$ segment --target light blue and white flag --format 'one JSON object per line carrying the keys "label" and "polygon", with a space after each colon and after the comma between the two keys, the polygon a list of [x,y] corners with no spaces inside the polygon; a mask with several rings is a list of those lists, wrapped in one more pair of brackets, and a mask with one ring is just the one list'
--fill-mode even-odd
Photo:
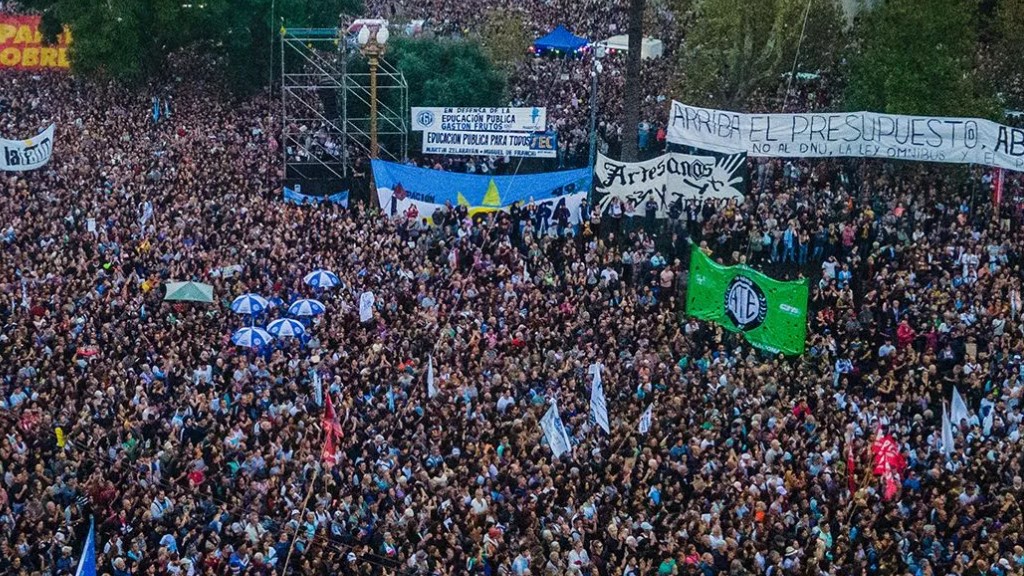
{"label": "light blue and white flag", "polygon": [[373,317],[373,308],[375,301],[375,297],[372,291],[365,291],[360,296],[358,305],[360,322],[363,323],[370,321]]}
{"label": "light blue and white flag", "polygon": [[428,356],[427,383],[428,398],[431,399],[437,396],[439,392],[435,384],[433,364],[432,361],[432,356]]}
{"label": "light blue and white flag", "polygon": [[90,529],[84,544],[76,572],[76,576],[96,576],[97,572],[96,568],[95,537],[94,522],[90,518]]}
{"label": "light blue and white flag", "polygon": [[559,414],[556,401],[552,400],[550,407],[540,423],[546,439],[556,459],[565,453],[571,451],[571,442],[565,429]]}
{"label": "light blue and white flag", "polygon": [[610,434],[610,428],[607,407],[607,403],[602,380],[600,366],[599,364],[595,364],[590,366],[593,376],[593,383],[590,400],[590,405],[591,411],[598,425],[604,430],[606,434]]}
{"label": "light blue and white flag", "polygon": [[641,434],[647,434],[650,428],[652,422],[653,408],[653,403],[647,407],[647,408],[641,417],[639,424],[638,429]]}
{"label": "light blue and white flag", "polygon": [[968,408],[964,400],[955,385],[953,388],[950,412],[950,417],[951,423],[958,428],[962,420],[966,420],[970,418]]}
{"label": "light blue and white flag", "polygon": [[946,403],[943,401],[942,424],[941,436],[942,444],[942,450],[947,459],[951,459],[954,448],[954,440],[950,418]]}

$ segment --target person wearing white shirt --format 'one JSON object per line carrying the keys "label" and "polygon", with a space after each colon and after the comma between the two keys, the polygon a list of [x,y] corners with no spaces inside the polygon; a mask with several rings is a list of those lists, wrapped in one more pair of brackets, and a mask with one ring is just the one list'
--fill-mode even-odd
{"label": "person wearing white shirt", "polygon": [[568,567],[570,572],[576,575],[583,574],[590,564],[590,560],[587,551],[583,548],[583,544],[581,540],[577,540],[574,544],[574,548],[568,553]]}
{"label": "person wearing white shirt", "polygon": [[515,404],[515,400],[508,391],[503,391],[497,402],[497,409],[499,413],[504,414],[509,408]]}
{"label": "person wearing white shirt", "polygon": [[172,509],[173,505],[171,501],[162,490],[158,497],[151,503],[150,511],[153,521],[159,521],[167,513]]}
{"label": "person wearing white shirt", "polygon": [[485,514],[489,507],[487,500],[482,489],[477,489],[475,497],[470,502],[471,509],[475,515],[479,516]]}

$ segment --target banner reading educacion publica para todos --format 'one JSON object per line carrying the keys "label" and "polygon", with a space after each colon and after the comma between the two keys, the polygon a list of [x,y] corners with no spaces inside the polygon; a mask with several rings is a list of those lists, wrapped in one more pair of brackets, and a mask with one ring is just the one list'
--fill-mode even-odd
{"label": "banner reading educacion publica para todos", "polygon": [[445,132],[423,131],[422,153],[427,154],[452,155],[501,156],[523,158],[555,158],[557,154],[557,133],[541,133],[535,134],[525,133],[465,132]]}
{"label": "banner reading educacion publica para todos", "polygon": [[26,140],[9,140],[0,138],[0,171],[26,171],[40,168],[49,162],[52,154],[55,125],[50,125],[47,129],[34,137]]}
{"label": "banner reading educacion publica para todos", "polygon": [[615,161],[599,153],[595,169],[594,192],[605,195],[598,201],[602,212],[616,198],[623,202],[632,202],[637,215],[645,216],[647,212],[646,204],[652,197],[657,205],[656,218],[668,218],[675,211],[680,214],[688,201],[732,199],[742,202],[743,168],[746,158],[745,154],[725,155],[718,157],[669,153],[648,161],[632,163]]}
{"label": "banner reading educacion publica para todos", "polygon": [[578,224],[580,217],[580,204],[586,197],[592,182],[592,171],[588,168],[547,173],[509,176],[493,176],[446,172],[409,166],[373,159],[372,170],[381,209],[390,214],[413,214],[418,218],[429,218],[447,203],[466,206],[470,217],[506,209],[516,203],[537,204],[534,225],[539,233],[555,229],[557,207],[562,203],[569,211],[569,223]]}
{"label": "banner reading educacion publica para todos", "polygon": [[413,107],[411,111],[412,117],[412,130],[417,131],[450,132],[542,132],[546,130],[546,108],[540,107],[467,108],[445,107]]}
{"label": "banner reading educacion publica para todos", "polygon": [[71,32],[67,28],[59,35],[56,44],[49,46],[43,45],[41,33],[39,29],[40,16],[24,15],[0,15],[0,69],[9,68],[27,70],[50,69],[66,69],[70,67],[67,51],[71,41]]}
{"label": "banner reading educacion publica para todos", "polygon": [[896,115],[867,112],[786,114],[750,114],[695,107],[673,101],[669,119],[668,142],[723,152],[745,152],[752,156],[791,157],[867,157],[953,163],[972,163],[1024,171],[1024,129],[1009,127],[985,119]]}

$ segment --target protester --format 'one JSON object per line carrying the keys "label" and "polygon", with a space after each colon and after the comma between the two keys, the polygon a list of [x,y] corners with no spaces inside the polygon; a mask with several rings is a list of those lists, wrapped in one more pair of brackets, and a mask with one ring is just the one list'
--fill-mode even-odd
{"label": "protester", "polygon": [[[769,160],[750,163],[751,185],[744,203],[689,205],[674,222],[645,222],[622,205],[559,238],[557,221],[541,236],[523,209],[471,220],[460,207],[434,217],[435,226],[365,205],[300,207],[283,203],[273,142],[281,128],[265,96],[234,103],[216,93],[216,80],[184,57],[175,80],[141,93],[52,74],[5,71],[3,135],[13,137],[58,124],[54,159],[43,169],[0,177],[3,249],[0,253],[0,371],[0,574],[73,574],[92,519],[100,574],[284,574],[366,574],[817,574],[904,574],[1010,575],[1023,573],[1020,430],[1024,336],[1020,295],[1024,196],[1012,177],[1000,211],[1010,225],[994,220],[979,168],[963,183],[963,169],[909,163]],[[811,287],[807,354],[797,358],[772,357],[717,326],[685,317],[683,305],[691,240],[722,263],[753,263],[776,278],[807,278]],[[327,312],[305,323],[310,336],[250,351],[229,342],[235,329],[281,317],[288,303],[305,296],[322,300]],[[893,497],[873,470],[871,444],[890,434],[908,465]],[[214,286],[213,304],[164,302],[164,282],[194,279]],[[555,400],[572,446],[556,459],[538,423]],[[607,395],[611,434],[603,432],[591,417],[588,399],[596,363]],[[954,422],[955,450],[947,457],[940,437],[943,406],[957,390],[967,411]],[[251,291],[278,303],[271,312],[251,320],[230,310],[231,298]],[[343,285],[321,291],[303,284],[303,275],[319,267],[337,272]],[[153,122],[152,95],[173,100],[172,112]],[[372,319],[361,323],[358,301],[365,291],[373,291]]]}

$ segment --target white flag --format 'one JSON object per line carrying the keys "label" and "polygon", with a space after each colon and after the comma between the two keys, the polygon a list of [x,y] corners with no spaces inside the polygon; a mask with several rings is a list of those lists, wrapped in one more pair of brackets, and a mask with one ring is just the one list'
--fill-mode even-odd
{"label": "white flag", "polygon": [[142,210],[142,214],[140,218],[140,226],[144,228],[146,224],[154,214],[153,210],[153,206],[151,201],[147,200],[143,203]]}
{"label": "white flag", "polygon": [[594,377],[590,402],[591,412],[599,426],[604,430],[606,434],[610,434],[610,429],[608,417],[606,398],[601,377],[600,369],[593,372]]}
{"label": "white flag", "polygon": [[994,420],[995,403],[987,399],[982,399],[980,405],[979,413],[982,417],[983,429],[983,435],[987,437],[990,435]]}
{"label": "white flag", "polygon": [[363,323],[370,321],[373,316],[373,307],[375,302],[375,298],[372,291],[366,291],[361,294],[359,300],[359,314],[360,322]]}
{"label": "white flag", "polygon": [[952,428],[949,415],[945,401],[943,402],[942,425],[942,449],[948,460],[951,457],[954,449],[954,442]]}
{"label": "white flag", "polygon": [[969,419],[969,412],[966,404],[955,385],[952,394],[952,398],[950,410],[950,418],[951,422],[954,426],[959,427],[962,420]]}
{"label": "white flag", "polygon": [[540,424],[546,439],[556,459],[565,453],[571,450],[571,442],[565,430],[558,411],[556,402],[552,401],[550,408],[542,419]]}
{"label": "white flag", "polygon": [[647,434],[649,430],[651,425],[653,408],[653,404],[650,404],[642,415],[640,420],[638,429],[641,434]]}
{"label": "white flag", "polygon": [[433,398],[438,395],[439,392],[435,385],[434,377],[434,373],[432,361],[432,356],[428,356],[427,384],[428,394],[428,398],[432,399]]}
{"label": "white flag", "polygon": [[316,369],[311,369],[312,382],[314,391],[314,399],[318,407],[319,406],[323,406],[324,401],[323,394],[322,378]]}

